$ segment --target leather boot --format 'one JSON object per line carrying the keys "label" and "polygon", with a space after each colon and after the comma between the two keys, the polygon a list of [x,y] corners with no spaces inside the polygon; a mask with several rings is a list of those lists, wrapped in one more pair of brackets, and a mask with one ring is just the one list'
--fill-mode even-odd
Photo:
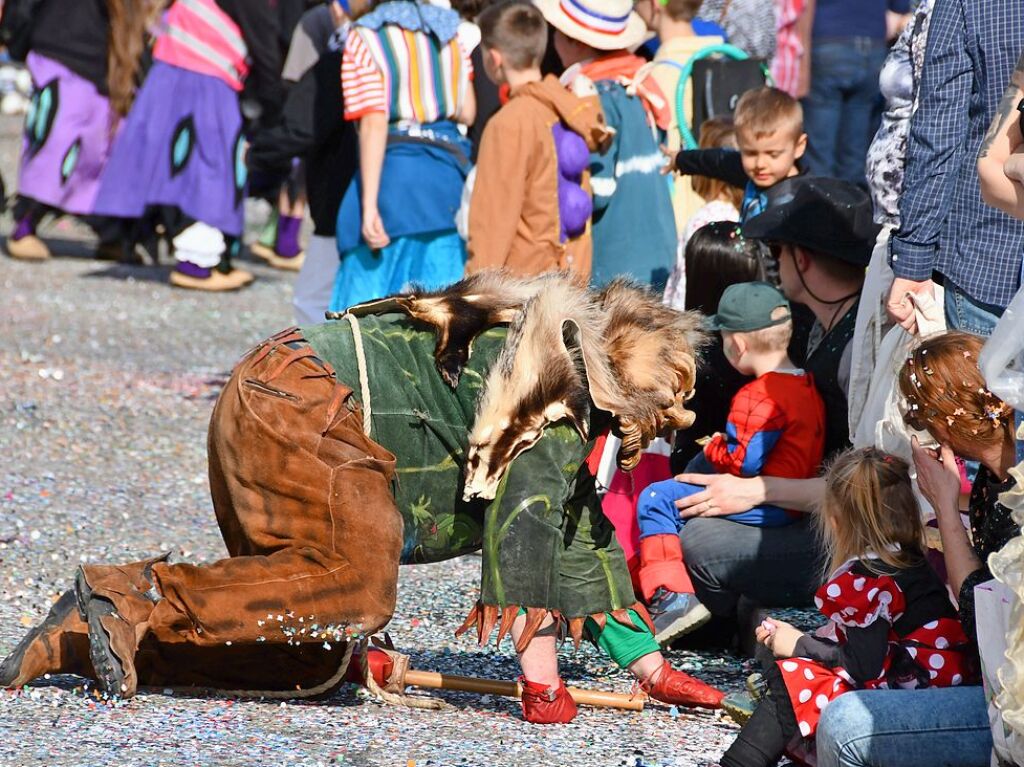
{"label": "leather boot", "polygon": [[89,677],[93,676],[88,649],[88,627],[78,616],[75,592],[71,589],[63,594],[53,606],[44,620],[29,632],[0,665],[0,687],[19,687],[47,674],[60,674],[71,673]]}
{"label": "leather boot", "polygon": [[646,680],[640,682],[641,688],[654,699],[666,703],[691,707],[714,709],[720,708],[724,693],[681,671],[673,669],[666,660],[662,667]]}
{"label": "leather boot", "polygon": [[546,724],[569,723],[574,719],[577,713],[577,706],[560,679],[557,689],[543,684],[531,682],[520,676],[519,681],[523,691],[521,701],[523,717],[526,721],[537,724]]}
{"label": "leather boot", "polygon": [[152,578],[151,569],[154,563],[166,559],[166,556],[147,561],[140,574],[130,575],[126,569],[114,566],[83,566],[78,569],[75,591],[79,614],[88,626],[90,656],[98,685],[103,692],[112,697],[129,698],[134,696],[138,682],[135,664],[135,657],[139,643],[145,635],[147,622],[156,604],[162,597],[157,590]]}

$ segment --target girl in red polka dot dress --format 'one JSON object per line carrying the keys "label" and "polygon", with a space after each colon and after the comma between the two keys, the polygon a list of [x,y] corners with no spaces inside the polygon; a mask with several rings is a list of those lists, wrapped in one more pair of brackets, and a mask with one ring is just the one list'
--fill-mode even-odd
{"label": "girl in red polka dot dress", "polygon": [[913,494],[906,462],[871,448],[848,452],[835,461],[826,478],[826,497],[816,521],[831,558],[830,575],[815,597],[815,604],[829,622],[810,635],[784,622],[767,617],[756,631],[758,655],[764,667],[769,691],[721,761],[722,767],[774,766],[785,752],[800,755],[813,749],[813,740],[822,710],[839,695],[855,689],[947,687],[972,682],[977,665],[945,586],[924,557],[924,533],[919,509]]}

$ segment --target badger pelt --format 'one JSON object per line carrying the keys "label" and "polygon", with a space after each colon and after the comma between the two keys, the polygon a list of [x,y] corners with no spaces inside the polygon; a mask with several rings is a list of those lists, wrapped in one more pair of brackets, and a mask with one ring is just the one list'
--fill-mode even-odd
{"label": "badger pelt", "polygon": [[470,356],[473,340],[486,329],[497,325],[511,323],[525,303],[548,283],[572,278],[563,273],[555,272],[529,278],[517,277],[500,270],[489,270],[474,274],[442,290],[430,292],[414,289],[409,292],[352,307],[347,311],[358,316],[386,311],[402,311],[416,321],[429,325],[434,329],[437,339],[434,355],[437,368],[443,379],[453,388],[457,386],[463,369]]}
{"label": "badger pelt", "polygon": [[710,339],[703,330],[701,314],[694,312],[680,312],[666,306],[646,288],[628,280],[618,278],[599,292],[598,300],[605,314],[603,347],[619,387],[617,394],[624,404],[615,410],[614,403],[600,404],[600,390],[591,390],[595,403],[615,416],[613,431],[623,440],[618,456],[618,464],[627,471],[635,467],[644,448],[664,429],[689,429],[696,415],[685,408],[685,402],[692,397],[695,383],[697,355]]}
{"label": "badger pelt", "polygon": [[465,497],[493,498],[502,476],[513,459],[537,442],[548,424],[567,419],[584,439],[588,440],[592,405],[612,416],[613,429],[624,441],[618,457],[621,466],[628,470],[634,468],[644,447],[664,428],[687,428],[695,418],[683,405],[692,392],[695,374],[694,353],[702,340],[697,317],[665,308],[656,297],[633,283],[617,280],[598,294],[563,278],[549,280],[526,302],[511,324],[508,339],[488,376],[469,438]]}

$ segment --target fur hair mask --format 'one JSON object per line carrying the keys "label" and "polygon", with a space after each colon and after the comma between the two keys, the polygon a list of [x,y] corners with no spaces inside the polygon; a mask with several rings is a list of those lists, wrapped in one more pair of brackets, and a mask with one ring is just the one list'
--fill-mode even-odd
{"label": "fur hair mask", "polygon": [[643,287],[625,280],[616,280],[600,291],[589,290],[569,273],[549,273],[535,278],[517,278],[500,271],[477,273],[439,292],[397,296],[350,309],[355,315],[395,309],[436,328],[435,361],[442,377],[454,387],[469,356],[473,339],[490,326],[509,323],[509,336],[486,381],[469,438],[464,497],[491,499],[512,460],[538,442],[546,426],[567,419],[585,440],[589,439],[592,407],[611,415],[613,432],[623,440],[617,461],[625,471],[636,467],[643,449],[663,430],[689,428],[696,415],[684,405],[693,394],[697,353],[706,340],[698,313],[674,311]]}

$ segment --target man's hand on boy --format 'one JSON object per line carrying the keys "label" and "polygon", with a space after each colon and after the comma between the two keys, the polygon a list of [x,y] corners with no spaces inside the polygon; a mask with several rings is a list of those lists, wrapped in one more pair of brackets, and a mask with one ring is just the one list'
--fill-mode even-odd
{"label": "man's hand on boy", "polygon": [[677,481],[704,486],[704,490],[674,502],[682,519],[731,515],[748,511],[764,501],[764,492],[763,483],[760,477],[742,478],[727,474],[712,474],[684,473],[674,477]]}

